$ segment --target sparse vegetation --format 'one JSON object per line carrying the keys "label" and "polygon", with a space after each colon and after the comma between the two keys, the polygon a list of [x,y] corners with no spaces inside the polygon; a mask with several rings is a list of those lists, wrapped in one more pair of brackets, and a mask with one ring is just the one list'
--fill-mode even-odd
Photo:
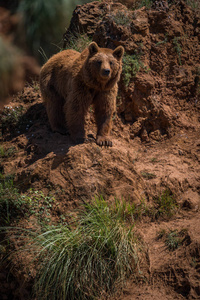
{"label": "sparse vegetation", "polygon": [[183,229],[179,231],[177,229],[173,230],[171,230],[165,231],[167,230],[163,229],[159,232],[158,231],[157,237],[158,241],[160,239],[164,239],[165,244],[168,250],[173,251],[177,249],[182,245],[186,238],[188,231],[187,229]]}
{"label": "sparse vegetation", "polygon": [[157,46],[164,44],[166,44],[168,41],[168,36],[166,35],[164,40],[157,42],[156,45]]}
{"label": "sparse vegetation", "polygon": [[139,56],[135,54],[136,55],[129,55],[125,54],[123,58],[123,67],[122,76],[124,83],[126,87],[128,86],[132,78],[136,76],[137,72],[139,72],[141,65],[141,63],[139,59]]}
{"label": "sparse vegetation", "polygon": [[149,160],[151,161],[149,162],[156,163],[159,161],[157,157],[153,157]]}
{"label": "sparse vegetation", "polygon": [[165,229],[161,229],[157,234],[157,240],[161,239],[165,236],[166,232],[166,230]]}
{"label": "sparse vegetation", "polygon": [[21,105],[14,108],[11,106],[5,106],[3,111],[1,115],[0,116],[0,129],[2,132],[3,135],[5,132],[9,132],[16,131],[16,129],[17,127],[19,131],[19,122],[24,112],[24,109],[22,105]]}
{"label": "sparse vegetation", "polygon": [[101,197],[96,199],[90,203],[85,203],[83,209],[79,210],[78,215],[71,224],[48,227],[40,234],[33,232],[30,238],[34,241],[24,247],[36,258],[38,265],[38,271],[34,287],[36,299],[94,299],[104,294],[109,294],[116,291],[116,288],[122,286],[129,275],[133,273],[137,274],[139,242],[134,233],[133,228],[134,225],[130,225],[126,222],[124,208],[118,201],[118,205],[108,205],[105,200]]}
{"label": "sparse vegetation", "polygon": [[26,203],[19,193],[18,189],[14,186],[12,177],[4,177],[1,173],[0,175],[0,220],[1,226],[10,224],[10,223],[13,218],[23,214]]}
{"label": "sparse vegetation", "polygon": [[134,221],[139,220],[143,217],[148,217],[153,220],[157,219],[161,217],[171,217],[174,215],[178,208],[178,206],[174,197],[170,192],[168,189],[167,189],[162,192],[160,196],[154,199],[154,205],[148,205],[146,201],[143,199],[139,203],[135,204],[134,202],[130,204],[129,202],[116,200],[116,208],[118,207],[118,203],[120,204],[119,206],[124,209],[123,210],[124,216],[126,219],[130,219]]}
{"label": "sparse vegetation", "polygon": [[34,92],[39,92],[40,91],[39,82],[35,80],[32,80],[31,84],[30,85],[33,89]]}
{"label": "sparse vegetation", "polygon": [[81,52],[92,42],[91,38],[89,38],[87,34],[81,34],[77,32],[76,35],[72,35],[66,44],[65,49],[71,49],[75,50],[79,52]]}
{"label": "sparse vegetation", "polygon": [[[18,135],[23,132],[27,132],[32,124],[33,120],[29,117],[27,117],[26,113],[27,111],[23,105],[14,106],[8,105],[3,107],[4,108],[0,114],[0,132],[2,136],[5,135],[13,136]],[[38,84],[35,83],[35,85],[32,85],[33,90],[35,90],[35,92],[38,92]],[[19,97],[20,99],[20,95],[19,93]],[[28,100],[29,102],[29,98],[28,96]]]}
{"label": "sparse vegetation", "polygon": [[199,12],[200,12],[200,5],[198,4],[200,4],[199,0],[185,0],[186,2],[194,11]]}
{"label": "sparse vegetation", "polygon": [[190,265],[194,268],[196,268],[199,262],[199,258],[197,257],[191,257],[191,261]]}
{"label": "sparse vegetation", "polygon": [[182,49],[180,43],[180,37],[174,37],[173,42],[172,40],[174,47],[174,48],[178,55],[179,65],[182,65],[181,56]]}
{"label": "sparse vegetation", "polygon": [[11,147],[9,147],[9,148],[5,150],[3,146],[0,146],[0,158],[7,158],[14,155],[16,152],[16,148],[15,146]]}
{"label": "sparse vegetation", "polygon": [[[56,202],[54,197],[51,195],[46,195],[41,191],[34,190],[30,189],[27,193],[21,196],[24,201],[29,204],[29,209],[26,213],[26,216],[33,215],[35,215],[38,221],[46,223],[50,222],[50,217],[52,208],[55,203]],[[63,222],[65,219],[64,217],[64,219]]]}
{"label": "sparse vegetation", "polygon": [[146,179],[152,179],[156,177],[157,176],[153,173],[148,172],[144,171],[140,174]]}
{"label": "sparse vegetation", "polygon": [[50,214],[52,207],[55,202],[55,198],[50,195],[44,195],[44,192],[35,191],[31,189],[25,194],[20,193],[18,188],[14,185],[12,176],[10,177],[6,177],[1,174],[0,177],[0,220],[1,226],[10,224],[10,222],[14,220],[17,221],[21,215],[28,217],[33,214],[39,222],[47,223],[50,222]]}
{"label": "sparse vegetation", "polygon": [[137,8],[140,8],[144,6],[148,9],[150,9],[152,5],[153,1],[154,0],[143,0],[139,1],[137,6],[139,7]]}
{"label": "sparse vegetation", "polygon": [[128,201],[115,199],[115,211],[117,215],[118,215],[125,220],[133,221],[134,222],[139,219],[143,216],[145,216],[149,215],[149,209],[145,201],[143,200],[139,201],[141,202],[137,204],[133,203],[129,203]]}
{"label": "sparse vegetation", "polygon": [[124,11],[117,11],[117,13],[111,15],[111,19],[118,25],[127,26],[129,26],[131,22],[131,20],[133,17],[133,15],[131,15],[130,11],[122,10]]}
{"label": "sparse vegetation", "polygon": [[174,196],[173,195],[170,191],[171,190],[166,189],[161,195],[161,196],[155,199],[156,207],[155,214],[155,218],[157,218],[160,216],[164,216],[171,217],[177,210],[178,209],[178,205],[176,201]]}
{"label": "sparse vegetation", "polygon": [[171,231],[167,234],[165,239],[165,243],[168,249],[172,251],[176,250],[179,247],[180,243],[180,239],[179,239],[177,230],[172,230],[174,231]]}

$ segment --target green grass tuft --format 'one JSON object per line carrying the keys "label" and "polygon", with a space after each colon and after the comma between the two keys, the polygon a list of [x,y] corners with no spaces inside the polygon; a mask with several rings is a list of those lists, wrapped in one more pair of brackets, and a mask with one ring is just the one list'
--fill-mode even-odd
{"label": "green grass tuft", "polygon": [[86,34],[81,34],[77,32],[75,35],[71,35],[65,47],[65,49],[72,49],[76,51],[81,52],[92,42],[92,39]]}
{"label": "green grass tuft", "polygon": [[127,277],[133,273],[137,274],[138,258],[138,241],[134,235],[133,226],[130,226],[125,220],[124,206],[120,204],[109,206],[103,198],[96,198],[92,203],[84,203],[84,209],[80,210],[76,219],[71,224],[47,227],[42,234],[33,235],[33,243],[27,251],[32,252],[38,261],[38,270],[34,288],[36,299],[93,299],[104,294],[110,294],[123,285]]}

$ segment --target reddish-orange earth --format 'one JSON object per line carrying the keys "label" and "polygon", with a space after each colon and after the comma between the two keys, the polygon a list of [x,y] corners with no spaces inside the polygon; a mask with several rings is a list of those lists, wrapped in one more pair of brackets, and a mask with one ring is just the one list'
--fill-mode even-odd
{"label": "reddish-orange earth", "polygon": [[[69,137],[51,132],[46,113],[37,86],[25,88],[8,106],[13,109],[20,105],[25,107],[18,127],[3,128],[1,143],[5,150],[15,146],[15,153],[10,157],[1,158],[0,167],[2,174],[14,174],[16,183],[21,192],[26,193],[29,188],[55,194],[59,202],[59,206],[53,207],[51,218],[58,221],[61,214],[68,214],[81,204],[82,200],[89,201],[96,194],[102,194],[110,203],[116,197],[138,204],[143,200],[150,206],[154,206],[154,199],[167,189],[173,194],[179,206],[177,213],[168,219],[161,218],[155,220],[145,217],[136,222],[136,228],[144,243],[144,257],[140,264],[144,280],[129,279],[126,287],[118,298],[124,300],[137,299],[144,300],[155,299],[200,299],[200,220],[199,216],[200,198],[200,71],[200,16],[182,1],[167,5],[165,1],[157,1],[151,9],[142,8],[134,11],[118,3],[109,1],[103,2],[96,1],[76,8],[69,29],[65,35],[66,39],[77,30],[87,33],[102,47],[112,47],[123,45],[129,55],[137,53],[140,61],[140,69],[135,76],[131,77],[128,85],[125,84],[125,73],[123,73],[119,86],[118,111],[113,121],[113,148],[98,147],[95,142],[96,128],[92,108],[88,113],[86,124],[88,139],[84,144],[74,145]],[[15,265],[11,272],[10,280],[6,280],[7,270],[0,270],[0,294],[4,295],[4,299],[29,299],[32,280],[26,271],[28,264],[24,258],[23,263]],[[163,239],[156,238],[161,229],[187,232],[183,242],[178,249],[171,251],[166,247]],[[124,13],[126,24],[120,25],[116,18],[118,12]],[[22,227],[28,220],[21,220]],[[6,107],[0,117],[5,116]]]}

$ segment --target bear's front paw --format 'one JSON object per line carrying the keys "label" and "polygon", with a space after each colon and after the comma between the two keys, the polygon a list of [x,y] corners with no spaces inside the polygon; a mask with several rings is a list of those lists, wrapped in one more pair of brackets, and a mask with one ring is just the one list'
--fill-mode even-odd
{"label": "bear's front paw", "polygon": [[102,146],[107,146],[112,147],[112,142],[108,137],[104,136],[97,136],[96,141],[97,145]]}

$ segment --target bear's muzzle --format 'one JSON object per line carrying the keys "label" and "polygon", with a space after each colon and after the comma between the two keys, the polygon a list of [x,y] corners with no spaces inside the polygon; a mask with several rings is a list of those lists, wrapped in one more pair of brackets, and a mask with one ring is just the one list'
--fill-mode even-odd
{"label": "bear's muzzle", "polygon": [[102,72],[102,76],[104,77],[108,77],[110,74],[110,69],[103,69]]}

